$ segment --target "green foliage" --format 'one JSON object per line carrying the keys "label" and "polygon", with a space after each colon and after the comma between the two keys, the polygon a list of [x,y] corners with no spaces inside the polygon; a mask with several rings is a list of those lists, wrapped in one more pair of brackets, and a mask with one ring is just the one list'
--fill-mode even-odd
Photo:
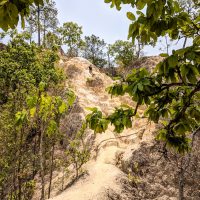
{"label": "green foliage", "polygon": [[83,53],[83,57],[90,61],[91,62],[96,66],[99,67],[103,67],[105,66],[107,62],[105,58],[104,47],[105,49],[106,44],[104,40],[102,40],[98,37],[94,35],[90,35],[92,36],[86,36],[84,42]]}
{"label": "green foliage", "polygon": [[115,62],[119,65],[125,67],[131,65],[136,58],[135,51],[135,46],[132,42],[119,40],[113,44],[109,46],[109,52],[111,56],[114,56]]}
{"label": "green foliage", "polygon": [[12,29],[16,28],[17,25],[19,20],[19,16],[21,17],[21,21],[23,29],[25,26],[25,17],[29,16],[30,8],[33,4],[38,5],[43,5],[44,1],[45,0],[28,0],[24,1],[24,0],[13,1],[5,0],[1,0],[0,5],[0,28],[1,28],[5,31],[6,31],[11,28]]}
{"label": "green foliage", "polygon": [[76,178],[78,178],[80,171],[83,165],[88,161],[90,157],[90,153],[89,148],[86,144],[85,146],[85,133],[86,125],[87,124],[83,123],[81,129],[76,133],[75,138],[69,141],[69,145],[67,151],[65,152],[67,157],[69,161],[69,162],[73,164],[76,171]]}
{"label": "green foliage", "polygon": [[[31,183],[37,173],[44,171],[40,166],[39,148],[45,148],[41,155],[46,161],[47,166],[50,162],[51,146],[57,144],[62,137],[60,130],[60,120],[67,112],[69,108],[73,103],[75,99],[74,93],[70,91],[65,92],[63,83],[64,79],[63,72],[55,67],[55,62],[58,59],[56,54],[50,50],[42,50],[33,43],[29,44],[24,40],[26,33],[24,34],[14,34],[12,39],[8,44],[5,50],[0,51],[0,135],[0,147],[4,149],[0,154],[0,166],[1,170],[0,177],[0,199],[5,199],[19,197],[23,199],[31,199],[33,193],[34,187]],[[59,90],[62,90],[62,95],[57,95]],[[13,178],[15,178],[16,185],[13,185]],[[49,170],[44,168],[46,174]]]}
{"label": "green foliage", "polygon": [[61,45],[61,39],[55,34],[51,32],[49,32],[47,33],[45,38],[46,44],[45,46],[50,49],[58,49]]}
{"label": "green foliage", "polygon": [[[188,133],[196,129],[200,125],[199,116],[199,95],[200,87],[199,78],[200,74],[199,67],[199,47],[195,45],[194,46],[179,50],[174,51],[172,55],[168,57],[162,62],[158,64],[155,70],[152,74],[145,69],[141,69],[138,71],[134,70],[125,80],[120,83],[116,83],[115,85],[108,88],[108,92],[112,95],[123,95],[127,93],[131,96],[133,100],[137,102],[137,106],[144,104],[148,107],[145,113],[149,119],[157,123],[160,119],[165,124],[163,130],[166,130],[157,138],[164,140],[168,146],[172,146],[180,152],[182,152],[189,149],[189,140],[187,137]],[[112,124],[112,119],[119,118],[115,115],[111,115],[113,118],[108,118]],[[117,124],[114,124],[117,131],[118,129]]]}
{"label": "green foliage", "polygon": [[73,22],[67,22],[63,24],[63,26],[58,29],[58,31],[60,34],[62,39],[62,43],[67,45],[68,49],[67,55],[70,57],[73,57],[78,56],[79,52],[79,51],[83,45],[83,40],[82,42],[81,35],[83,34],[81,26],[78,26],[78,24]]}
{"label": "green foliage", "polygon": [[[55,6],[55,2],[53,0],[49,0],[48,2],[45,1],[43,5],[37,6],[39,5],[31,6],[30,11],[30,15],[27,19],[28,26],[28,30],[32,38],[32,34],[36,32],[38,32],[38,40],[40,39],[41,35],[43,35],[43,45],[45,48],[48,43],[46,42],[47,38],[46,36],[49,31],[54,32],[54,36],[57,29],[58,21],[57,17],[58,13],[58,11]],[[38,42],[40,46],[40,41],[39,41]]]}
{"label": "green foliage", "polygon": [[86,119],[87,125],[88,125],[90,129],[94,130],[95,133],[100,133],[105,132],[108,127],[108,125],[109,121],[104,117],[103,116],[101,111],[97,111],[99,110],[96,108],[90,108],[89,110],[93,111],[92,112],[91,114],[87,115]]}
{"label": "green foliage", "polygon": [[71,107],[74,103],[76,99],[75,93],[71,90],[68,90],[66,94],[69,107],[70,105]]}
{"label": "green foliage", "polygon": [[[148,43],[152,41],[156,42],[158,37],[168,35],[172,39],[176,39],[179,37],[191,37],[194,43],[189,47],[184,48],[177,50],[173,50],[172,55],[162,55],[166,58],[157,65],[152,73],[144,69],[135,70],[124,79],[109,88],[108,91],[111,95],[123,95],[127,93],[136,103],[134,114],[131,108],[129,117],[136,115],[139,106],[143,104],[147,107],[145,116],[156,123],[161,122],[162,128],[157,138],[165,143],[167,147],[173,148],[180,153],[184,153],[190,150],[190,141],[191,135],[200,125],[200,76],[200,39],[199,34],[200,28],[199,23],[200,21],[199,14],[195,17],[189,13],[184,12],[177,1],[168,0],[164,1],[159,0],[155,1],[151,1],[113,0],[105,0],[106,4],[112,2],[111,7],[115,6],[120,9],[121,4],[130,4],[138,9],[137,14],[138,16],[136,20],[131,13],[127,14],[128,18],[133,20],[129,30],[129,36],[134,40],[139,37],[142,42]],[[100,119],[91,118],[91,113],[89,120],[93,120],[89,127],[95,130],[96,126],[101,119],[106,119],[106,126],[109,120],[115,126],[115,130],[121,132],[119,127],[120,123],[117,121],[118,115],[112,113],[111,117],[104,118],[102,114],[97,111],[93,112],[92,117],[97,113]],[[199,5],[197,1],[193,1],[193,8],[199,13]],[[130,120],[128,120],[128,127],[130,127]]]}
{"label": "green foliage", "polygon": [[87,125],[88,125],[90,129],[94,130],[95,133],[100,133],[105,132],[108,127],[108,125],[110,122],[113,126],[114,124],[115,130],[117,133],[121,133],[124,129],[125,128],[131,128],[132,126],[132,117],[134,116],[134,112],[133,111],[130,107],[126,106],[123,106],[126,108],[120,107],[122,108],[116,108],[114,113],[111,115],[107,117],[103,117],[103,115],[101,111],[100,111],[96,108],[90,108],[89,110],[93,111],[92,113],[87,115],[86,119]]}
{"label": "green foliage", "polygon": [[118,132],[116,133],[121,133],[124,129],[125,128],[131,128],[132,126],[132,118],[134,114],[133,110],[130,108],[122,109],[124,108],[116,108],[114,113],[108,117],[108,119],[113,126],[114,124],[115,129],[114,131]]}
{"label": "green foliage", "polygon": [[[158,37],[163,36],[167,34],[173,39],[177,39],[181,35],[186,35],[187,37],[191,37],[198,32],[199,28],[198,21],[199,21],[198,16],[193,21],[190,14],[185,12],[183,8],[179,4],[177,1],[173,0],[161,1],[163,0],[150,1],[146,0],[142,1],[138,0],[134,1],[130,0],[126,1],[122,0],[105,0],[106,3],[111,3],[111,7],[115,6],[119,11],[121,8],[121,4],[130,4],[134,9],[136,6],[137,12],[136,11],[137,16],[135,20],[133,13],[128,12],[127,17],[133,21],[129,28],[129,39],[131,36],[134,40],[140,38],[141,43],[148,43],[152,41],[156,42]],[[194,7],[198,7],[198,1],[194,1]]]}

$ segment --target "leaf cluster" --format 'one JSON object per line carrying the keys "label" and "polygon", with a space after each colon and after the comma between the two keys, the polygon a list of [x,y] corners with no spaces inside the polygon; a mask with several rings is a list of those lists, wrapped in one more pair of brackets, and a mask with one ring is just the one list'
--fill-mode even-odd
{"label": "leaf cluster", "polygon": [[27,1],[21,0],[15,0],[11,1],[7,0],[1,0],[0,5],[0,14],[1,18],[0,19],[0,28],[1,28],[5,31],[6,31],[11,28],[12,29],[16,28],[17,25],[19,21],[19,17],[21,17],[21,21],[23,29],[25,26],[25,18],[29,15],[30,9],[30,8],[33,4],[38,5],[43,5],[44,1],[45,0],[25,0]]}
{"label": "leaf cluster", "polygon": [[[131,123],[130,118],[136,115],[138,107],[141,105],[146,105],[147,109],[146,108],[145,116],[156,123],[160,122],[163,124],[163,128],[157,138],[165,142],[167,146],[175,148],[180,152],[189,151],[189,134],[200,125],[200,106],[199,94],[200,90],[200,59],[199,61],[200,53],[200,49],[198,43],[194,43],[193,47],[189,47],[175,51],[174,50],[172,55],[166,57],[163,62],[160,62],[152,73],[142,68],[138,70],[135,70],[124,79],[108,88],[108,93],[115,96],[127,94],[136,102],[135,112],[134,113],[130,107],[128,110],[124,111],[120,108],[115,111],[112,115],[106,118],[109,122],[115,126],[115,131],[120,132],[123,130],[124,126],[131,127]],[[90,118],[89,119],[93,125],[89,128],[95,129],[101,119],[104,119],[99,111],[97,111],[91,115],[95,118]],[[129,124],[123,126],[120,122],[124,121],[123,117],[118,118],[123,113],[129,113],[125,118]],[[100,120],[95,117],[97,114]],[[106,127],[108,122],[106,120]]]}

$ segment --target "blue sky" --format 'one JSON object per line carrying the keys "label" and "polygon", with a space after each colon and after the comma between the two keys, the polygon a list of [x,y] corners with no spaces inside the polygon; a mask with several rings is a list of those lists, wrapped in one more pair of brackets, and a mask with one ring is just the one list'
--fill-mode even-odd
{"label": "blue sky", "polygon": [[[131,7],[126,5],[122,7],[122,8],[119,12],[114,8],[111,9],[109,4],[104,3],[104,0],[55,0],[58,11],[58,18],[61,26],[64,22],[72,21],[77,23],[83,27],[83,31],[84,35],[89,35],[94,34],[105,40],[106,43],[111,44],[118,40],[126,40],[128,33],[128,29],[130,22],[126,16],[126,11],[133,11]],[[162,43],[156,46],[157,47],[147,46],[144,49],[144,53],[146,56],[153,55],[158,55],[162,52],[158,49],[166,44],[164,39]],[[182,45],[182,41],[177,45],[173,46],[174,49],[180,48]]]}
{"label": "blue sky", "polygon": [[[84,35],[89,35],[94,34],[105,40],[108,43],[113,43],[117,40],[121,39],[126,41],[128,33],[128,29],[130,21],[127,19],[126,14],[127,11],[132,11],[132,8],[129,6],[123,6],[122,10],[118,11],[114,8],[111,9],[109,4],[104,3],[104,0],[55,0],[59,12],[58,16],[61,26],[65,22],[72,21],[77,23],[84,28],[83,29]],[[159,45],[155,47],[149,46],[145,47],[144,51],[145,55],[158,55],[162,52],[158,49],[166,44],[163,39],[163,44],[159,44]],[[182,42],[172,48],[178,49],[177,48],[181,47],[182,43]]]}
{"label": "blue sky", "polygon": [[106,42],[111,43],[118,39],[123,39],[123,40],[127,39],[127,35],[128,31],[129,21],[126,17],[126,13],[129,7],[124,8],[120,11],[110,8],[109,4],[104,3],[104,0],[56,0],[57,7],[59,12],[58,16],[61,26],[63,22],[72,21],[76,22],[83,27],[84,35],[89,35],[94,34],[104,39]]}

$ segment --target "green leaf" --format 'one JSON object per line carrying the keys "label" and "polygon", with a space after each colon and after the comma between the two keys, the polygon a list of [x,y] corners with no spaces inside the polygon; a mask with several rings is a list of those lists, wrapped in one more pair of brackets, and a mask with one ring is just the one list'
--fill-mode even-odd
{"label": "green leaf", "polygon": [[128,19],[132,20],[133,21],[136,19],[134,14],[131,12],[127,12],[127,15]]}
{"label": "green leaf", "polygon": [[38,99],[38,97],[36,96],[28,96],[26,100],[28,107],[31,108],[35,107],[37,103]]}
{"label": "green leaf", "polygon": [[137,84],[139,90],[142,91],[144,90],[142,89],[144,89],[142,84],[140,83]]}
{"label": "green leaf", "polygon": [[70,89],[67,93],[67,97],[68,105],[71,106],[73,105],[76,99],[76,97],[75,93],[71,90]]}
{"label": "green leaf", "polygon": [[30,116],[33,117],[35,116],[36,111],[36,107],[34,107],[30,109]]}
{"label": "green leaf", "polygon": [[1,6],[9,1],[10,0],[1,0],[0,5]]}
{"label": "green leaf", "polygon": [[16,124],[16,125],[20,126],[21,125],[25,122],[27,121],[27,114],[26,110],[24,110],[20,112],[17,112],[15,116]]}
{"label": "green leaf", "polygon": [[59,113],[62,114],[67,110],[67,106],[66,103],[62,102],[62,103],[59,107]]}
{"label": "green leaf", "polygon": [[176,67],[178,63],[178,57],[175,55],[173,55],[169,57],[168,58],[167,60],[170,68]]}
{"label": "green leaf", "polygon": [[181,134],[185,132],[185,128],[184,124],[180,122],[180,123],[177,124],[174,128],[175,132],[176,132],[181,135]]}
{"label": "green leaf", "polygon": [[168,57],[169,55],[167,53],[163,53],[158,56],[164,57]]}
{"label": "green leaf", "polygon": [[189,81],[189,82],[194,84],[197,83],[197,79],[193,71],[193,70],[190,69],[187,74],[186,76]]}
{"label": "green leaf", "polygon": [[42,92],[45,91],[46,85],[46,83],[44,82],[40,82],[39,86],[39,90]]}
{"label": "green leaf", "polygon": [[143,2],[143,0],[138,0],[140,1],[137,1],[136,5],[137,9],[141,10],[145,7],[146,3],[147,2]]}

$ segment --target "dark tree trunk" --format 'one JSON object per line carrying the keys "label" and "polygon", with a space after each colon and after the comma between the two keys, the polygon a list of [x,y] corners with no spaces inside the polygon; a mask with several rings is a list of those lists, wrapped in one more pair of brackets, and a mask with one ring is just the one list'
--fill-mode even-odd
{"label": "dark tree trunk", "polygon": [[46,47],[46,20],[44,18],[44,24],[42,25],[44,26],[43,29],[44,27],[43,35],[44,33],[43,38],[43,46]]}
{"label": "dark tree trunk", "polygon": [[51,192],[52,179],[53,173],[54,158],[54,152],[55,146],[53,143],[51,155],[51,160],[50,175],[49,185],[48,194],[48,198],[50,198]]}
{"label": "dark tree trunk", "polygon": [[184,200],[184,174],[183,163],[181,160],[181,168],[179,172],[179,200]]}
{"label": "dark tree trunk", "polygon": [[22,153],[23,139],[23,135],[24,131],[22,127],[20,138],[20,144],[19,148],[18,163],[17,175],[18,179],[18,200],[21,200],[22,198],[22,184],[21,173],[22,157]]}
{"label": "dark tree trunk", "polygon": [[41,184],[41,188],[42,186],[41,191],[41,198],[39,199],[44,200],[45,198],[45,183],[44,176],[45,178],[44,167],[44,154],[43,150],[44,140],[44,134],[43,130],[41,130],[40,141],[40,149],[39,153],[40,157],[40,168]]}
{"label": "dark tree trunk", "polygon": [[40,31],[41,33],[40,28],[40,7],[38,4],[37,15],[38,19],[37,19],[38,33],[38,46],[42,45],[41,44],[41,41],[40,34],[41,36]]}
{"label": "dark tree trunk", "polygon": [[187,41],[187,37],[185,37],[184,41],[183,48],[185,48]]}
{"label": "dark tree trunk", "polygon": [[36,152],[37,142],[37,135],[34,139],[33,152],[34,158],[33,156],[33,160],[32,169],[33,167],[32,172],[32,178],[33,180],[36,174],[36,170],[37,172],[36,167],[36,158],[37,150]]}

